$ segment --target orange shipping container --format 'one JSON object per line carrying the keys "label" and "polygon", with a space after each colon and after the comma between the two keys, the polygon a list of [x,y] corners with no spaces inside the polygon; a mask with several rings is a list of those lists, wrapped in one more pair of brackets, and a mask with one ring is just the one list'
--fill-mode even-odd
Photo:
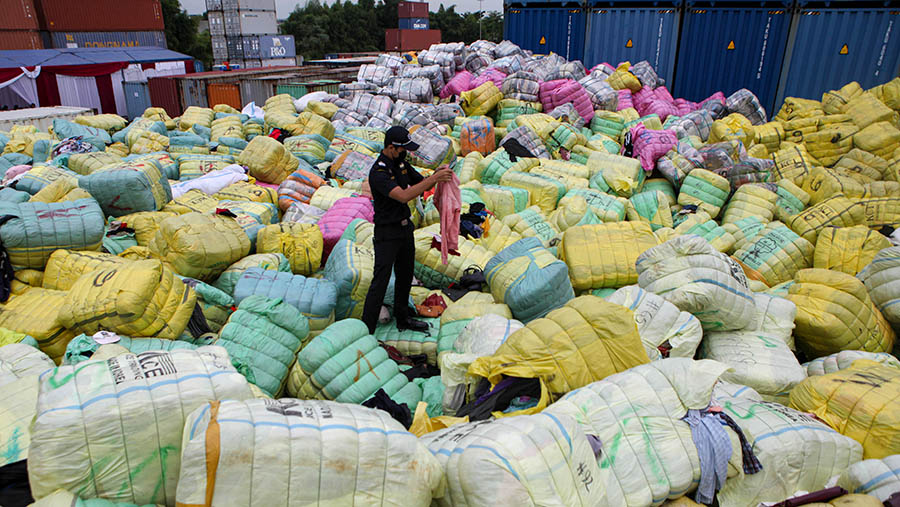
{"label": "orange shipping container", "polygon": [[227,104],[239,110],[243,107],[241,100],[240,90],[238,84],[232,83],[209,83],[207,89],[207,93],[210,109],[218,104]]}
{"label": "orange shipping container", "polygon": [[38,31],[20,30],[0,30],[0,50],[13,50],[36,49],[43,49],[43,44]]}
{"label": "orange shipping container", "polygon": [[[38,30],[38,19],[33,0],[5,0],[2,2],[3,12],[0,16],[0,30]],[[12,49],[14,48],[0,47],[0,49]]]}

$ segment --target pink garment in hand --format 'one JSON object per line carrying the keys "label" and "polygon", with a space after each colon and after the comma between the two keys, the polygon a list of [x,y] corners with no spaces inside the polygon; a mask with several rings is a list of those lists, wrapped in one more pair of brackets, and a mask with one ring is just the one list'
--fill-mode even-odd
{"label": "pink garment in hand", "polygon": [[461,193],[459,187],[459,180],[454,172],[450,181],[437,183],[433,199],[440,216],[441,232],[441,255],[444,266],[448,263],[448,253],[456,252],[459,247],[459,240],[461,201]]}

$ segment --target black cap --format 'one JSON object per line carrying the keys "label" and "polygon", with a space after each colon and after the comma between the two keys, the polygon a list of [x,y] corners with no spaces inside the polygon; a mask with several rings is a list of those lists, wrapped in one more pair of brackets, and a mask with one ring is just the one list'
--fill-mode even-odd
{"label": "black cap", "polygon": [[386,131],[385,136],[384,145],[386,146],[390,145],[404,148],[409,151],[414,151],[420,148],[418,144],[410,140],[409,133],[407,129],[401,126],[393,126]]}

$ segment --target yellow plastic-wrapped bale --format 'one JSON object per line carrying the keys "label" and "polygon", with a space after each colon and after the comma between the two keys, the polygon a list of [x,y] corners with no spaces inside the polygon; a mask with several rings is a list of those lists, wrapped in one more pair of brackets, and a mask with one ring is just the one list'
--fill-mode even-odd
{"label": "yellow plastic-wrapped bale", "polygon": [[178,274],[204,281],[212,281],[230,265],[249,254],[251,247],[250,240],[241,227],[234,219],[222,215],[212,214],[189,213],[166,219],[160,223],[159,230],[148,246],[152,255],[171,265]]}
{"label": "yellow plastic-wrapped bale", "polygon": [[775,218],[786,223],[790,217],[797,214],[805,209],[810,199],[809,195],[792,181],[788,179],[782,179],[777,182],[776,194],[779,196],[776,201],[775,214]]}
{"label": "yellow plastic-wrapped bale", "polygon": [[192,189],[182,195],[172,200],[165,206],[161,212],[181,215],[193,212],[204,213],[214,211],[218,204],[218,199],[211,196],[198,189]]}
{"label": "yellow plastic-wrapped bale", "polygon": [[786,223],[797,234],[815,244],[819,230],[829,226],[848,227],[866,223],[865,210],[864,206],[841,195],[838,195],[827,199],[791,217]]}
{"label": "yellow plastic-wrapped bale", "polygon": [[900,453],[900,438],[896,430],[900,421],[900,370],[888,367],[874,361],[858,360],[847,369],[826,375],[811,377],[801,383],[792,390],[790,396],[790,406],[802,411],[812,413],[841,433],[861,443],[863,447],[863,457],[867,459],[878,459]]}
{"label": "yellow plastic-wrapped bale", "polygon": [[824,112],[830,114],[836,114],[845,112],[850,101],[854,98],[863,94],[864,91],[858,82],[854,81],[845,85],[841,88],[837,90],[831,90],[823,94],[821,101]]}
{"label": "yellow plastic-wrapped bale", "polygon": [[442,263],[440,249],[432,247],[432,241],[440,232],[440,224],[436,224],[416,230],[414,234],[416,247],[415,258],[415,276],[427,287],[434,289],[447,288],[452,282],[458,282],[464,274],[466,270],[472,267],[483,269],[494,254],[482,246],[460,236],[457,250],[460,255],[449,255],[447,264]]}
{"label": "yellow plastic-wrapped bale", "polygon": [[788,121],[796,117],[802,117],[814,115],[820,115],[824,114],[821,101],[794,97],[786,97],[781,108],[775,116],[775,120],[781,122]]}
{"label": "yellow plastic-wrapped bale", "polygon": [[798,235],[786,226],[780,222],[770,222],[760,233],[734,253],[734,259],[738,261],[749,279],[762,282],[769,287],[791,280],[799,270],[808,268],[812,265],[814,252],[814,245]]}
{"label": "yellow plastic-wrapped bale", "polygon": [[864,209],[865,223],[868,227],[879,229],[885,226],[890,226],[896,228],[900,227],[900,195],[895,194],[885,197],[864,198],[856,201]]}
{"label": "yellow plastic-wrapped bale", "polygon": [[862,183],[838,170],[831,169],[820,167],[814,167],[804,181],[802,187],[810,196],[810,205],[815,205],[823,201],[828,198],[838,195],[842,195],[850,199],[860,198],[864,193],[864,188]]}
{"label": "yellow plastic-wrapped bale", "polygon": [[734,223],[744,218],[751,217],[757,217],[766,222],[772,221],[778,197],[776,193],[771,191],[764,187],[750,184],[740,186],[735,192],[729,201],[722,219],[723,224],[730,223]]}
{"label": "yellow plastic-wrapped bale", "polygon": [[122,161],[122,157],[111,153],[103,152],[91,152],[87,153],[79,153],[70,155],[66,165],[71,170],[81,175],[85,175],[90,174],[106,166],[117,164]]}
{"label": "yellow plastic-wrapped bale", "polygon": [[481,116],[485,115],[495,108],[503,98],[502,93],[492,81],[488,81],[474,89],[464,92],[460,96],[460,104],[467,116]]}
{"label": "yellow plastic-wrapped bale", "polygon": [[864,225],[849,227],[828,227],[821,230],[818,235],[813,261],[813,267],[843,272],[854,276],[873,260],[878,252],[891,246],[890,240],[878,232],[871,230]]}
{"label": "yellow plastic-wrapped bale", "polygon": [[730,330],[743,329],[752,322],[755,314],[755,305],[746,277],[737,262],[719,252],[700,236],[692,234],[676,237],[641,254],[633,264],[639,276],[637,281],[641,288],[657,294],[684,311],[692,313],[700,320],[704,330]]}
{"label": "yellow plastic-wrapped bale", "polygon": [[861,128],[853,124],[842,123],[830,125],[826,128],[819,130],[804,137],[804,143],[809,153],[825,166],[832,166],[845,154],[853,149],[853,140],[852,136]]}
{"label": "yellow plastic-wrapped bale", "polygon": [[749,147],[755,136],[756,132],[752,123],[746,117],[739,113],[732,113],[724,118],[714,121],[710,129],[709,143],[715,143],[734,140],[740,141],[745,147]]}
{"label": "yellow plastic-wrapped bale", "polygon": [[541,398],[536,407],[507,414],[495,412],[496,416],[536,413],[566,393],[632,367],[650,362],[645,352],[631,311],[622,306],[607,302],[595,296],[581,296],[567,302],[563,307],[552,311],[544,317],[531,321],[523,328],[509,336],[493,355],[476,359],[470,366],[469,373],[483,377],[496,386],[504,377],[537,378],[541,384]]}
{"label": "yellow plastic-wrapped bale", "polygon": [[247,146],[237,158],[237,163],[248,167],[250,175],[262,181],[273,184],[279,184],[297,168],[299,164],[298,159],[280,143],[276,140],[267,136],[256,136]]}
{"label": "yellow plastic-wrapped bale", "polygon": [[80,199],[89,198],[93,198],[90,193],[83,189],[78,187],[78,181],[73,178],[64,178],[59,179],[44,187],[28,200],[31,202],[46,202],[44,203],[74,201]]}
{"label": "yellow plastic-wrapped bale", "polygon": [[834,165],[834,169],[840,169],[852,174],[856,173],[870,180],[882,180],[885,176],[885,172],[888,166],[888,162],[883,158],[858,148],[854,148],[838,160]]}
{"label": "yellow plastic-wrapped bale", "polygon": [[54,252],[48,260],[42,280],[41,287],[45,289],[60,290],[64,291],[69,290],[82,275],[96,270],[121,267],[132,262],[127,259],[103,252],[82,252],[60,249]]}
{"label": "yellow plastic-wrapped bale", "polygon": [[259,185],[245,181],[238,181],[219,191],[212,196],[215,200],[245,201],[249,201],[258,203],[277,204],[278,195],[275,189]]}
{"label": "yellow plastic-wrapped bale", "polygon": [[865,93],[853,98],[847,105],[845,112],[859,128],[864,128],[876,122],[889,122],[896,126],[900,120],[900,114],[892,110],[870,93]]}
{"label": "yellow plastic-wrapped bale", "polygon": [[178,128],[183,131],[190,130],[195,123],[208,128],[211,127],[212,122],[215,118],[215,111],[209,108],[205,108],[194,106],[189,106],[184,112],[180,118]]}
{"label": "yellow plastic-wrapped bale", "polygon": [[347,197],[355,197],[359,195],[357,192],[350,189],[327,186],[322,186],[317,188],[310,200],[309,204],[323,210],[328,210],[334,205],[337,200]]}
{"label": "yellow plastic-wrapped bale", "polygon": [[900,146],[900,131],[894,124],[887,122],[876,122],[864,128],[854,135],[854,146],[885,159],[890,159],[895,150]]}
{"label": "yellow plastic-wrapped bale", "polygon": [[655,190],[653,191],[646,191],[635,194],[629,198],[626,204],[626,214],[629,221],[642,221],[648,223],[653,231],[666,227],[671,228],[674,226],[671,208],[671,203],[668,197],[661,191]]}
{"label": "yellow plastic-wrapped bale", "polygon": [[308,276],[312,275],[319,269],[321,262],[323,243],[321,230],[315,224],[287,223],[280,223],[266,226],[258,231],[256,247],[258,253],[282,253],[289,259],[292,273]]}
{"label": "yellow plastic-wrapped bale", "polygon": [[64,355],[67,343],[77,334],[65,328],[60,319],[60,312],[67,301],[67,293],[63,291],[52,290],[37,288],[30,288],[22,294],[14,296],[4,305],[0,309],[0,327],[16,332],[23,333],[37,340],[39,348],[58,364]]}
{"label": "yellow plastic-wrapped bale", "polygon": [[646,174],[641,165],[639,160],[618,155],[597,152],[590,155],[587,166],[593,173],[600,172],[603,179],[614,193],[622,197],[629,197],[635,193],[639,192],[645,180]]}
{"label": "yellow plastic-wrapped bale", "polygon": [[500,185],[513,188],[519,188],[528,191],[529,199],[529,205],[539,207],[543,212],[548,213],[555,209],[560,199],[566,195],[567,189],[563,184],[554,179],[524,172],[510,170],[504,173],[500,180]]}
{"label": "yellow plastic-wrapped bale", "polygon": [[614,196],[591,189],[578,189],[576,188],[569,191],[558,203],[558,207],[567,207],[571,201],[582,197],[588,204],[595,215],[604,222],[615,222],[625,220],[626,214],[625,205],[627,201],[623,198]]}
{"label": "yellow plastic-wrapped bale", "polygon": [[60,322],[68,329],[89,334],[105,329],[128,336],[140,337],[144,336],[168,339],[178,339],[188,325],[197,302],[197,294],[158,260],[132,261],[122,266],[107,267],[84,274],[73,284],[67,295],[67,302],[60,311]]}
{"label": "yellow plastic-wrapped bale", "polygon": [[603,222],[593,212],[585,199],[580,197],[573,197],[571,200],[567,201],[566,206],[561,206],[549,214],[548,221],[551,226],[560,232],[563,232],[569,228],[580,225],[585,225],[598,224]]}
{"label": "yellow plastic-wrapped bale", "polygon": [[794,334],[799,349],[803,351],[812,359],[844,350],[862,350],[872,352],[890,352],[895,338],[894,332],[872,301],[861,280],[842,272],[814,268],[799,271],[794,278],[795,283],[789,287],[787,298],[796,304],[798,309]]}
{"label": "yellow plastic-wrapped bale", "polygon": [[573,287],[577,290],[604,288],[616,288],[636,283],[638,276],[635,266],[635,261],[644,251],[659,244],[649,224],[644,222],[617,222],[573,227],[566,230],[559,245],[559,257],[568,265]]}
{"label": "yellow plastic-wrapped bale", "polygon": [[864,200],[872,198],[880,198],[900,195],[900,182],[894,181],[875,181],[864,185],[865,192],[861,200]]}
{"label": "yellow plastic-wrapped bale", "polygon": [[782,140],[785,139],[785,133],[783,125],[777,121],[774,121],[753,127],[754,135],[754,146],[761,146],[765,148],[766,154],[777,151],[779,148]]}
{"label": "yellow plastic-wrapped bale", "polygon": [[723,224],[722,228],[731,235],[735,240],[733,246],[724,252],[732,254],[751,242],[766,228],[767,224],[763,222],[757,217],[750,216],[733,223]]}
{"label": "yellow plastic-wrapped bale", "polygon": [[[530,198],[529,191],[525,189],[498,185],[479,185],[477,188],[482,199],[488,210],[498,217],[502,217],[519,212],[528,207]],[[477,182],[470,182],[471,185]]]}
{"label": "yellow plastic-wrapped bale", "polygon": [[794,145],[785,147],[771,155],[774,165],[772,169],[772,177],[774,180],[789,179],[794,183],[800,185],[809,173],[811,169],[817,165],[817,161],[811,156],[803,145]]}
{"label": "yellow plastic-wrapped bale", "polygon": [[524,237],[534,237],[540,240],[545,247],[550,247],[555,246],[557,237],[560,231],[554,225],[549,222],[547,218],[537,206],[533,206],[520,212],[503,217],[501,221],[513,231]]}
{"label": "yellow plastic-wrapped bale", "polygon": [[682,184],[678,198],[678,204],[685,205],[694,205],[703,210],[708,212],[712,218],[716,218],[728,199],[730,192],[730,185],[727,179],[705,169],[695,169],[688,174]]}
{"label": "yellow plastic-wrapped bale", "polygon": [[473,242],[496,254],[503,250],[503,249],[521,239],[524,236],[513,230],[501,220],[492,220],[488,219],[489,226],[488,230],[484,232],[480,238],[471,238]]}
{"label": "yellow plastic-wrapped bale", "polygon": [[675,221],[676,225],[674,232],[678,235],[682,235],[695,234],[700,236],[718,251],[723,252],[730,251],[734,246],[736,240],[724,227],[720,226],[712,219],[708,213],[699,209],[696,213],[690,214],[685,218],[675,215]]}
{"label": "yellow plastic-wrapped bale", "polygon": [[159,211],[157,212],[140,212],[127,215],[118,218],[118,221],[123,223],[129,228],[135,230],[135,239],[140,246],[147,246],[155,235],[160,223],[165,219],[176,216],[175,212]]}

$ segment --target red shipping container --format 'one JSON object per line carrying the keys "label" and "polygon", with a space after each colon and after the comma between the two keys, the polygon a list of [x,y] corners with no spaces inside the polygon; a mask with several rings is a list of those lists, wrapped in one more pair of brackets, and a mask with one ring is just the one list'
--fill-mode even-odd
{"label": "red shipping container", "polygon": [[[3,13],[0,17],[0,30],[38,30],[38,23],[37,11],[35,8],[33,0],[3,0]],[[5,47],[2,49],[11,49]]]}
{"label": "red shipping container", "polygon": [[43,43],[38,31],[18,30],[0,30],[0,50],[13,50],[36,49],[43,49]]}
{"label": "red shipping container", "polygon": [[148,78],[148,85],[151,103],[152,107],[162,107],[170,117],[175,118],[181,116],[184,109],[181,104],[181,93],[180,95],[177,81],[171,77]]}
{"label": "red shipping container", "polygon": [[437,44],[441,42],[441,30],[415,30],[385,29],[385,51],[412,51],[426,49],[433,44]]}
{"label": "red shipping container", "polygon": [[398,18],[429,18],[429,4],[426,2],[398,2]]}
{"label": "red shipping container", "polygon": [[74,3],[70,0],[35,0],[41,30],[52,31],[164,31],[164,26],[160,0],[89,0]]}

